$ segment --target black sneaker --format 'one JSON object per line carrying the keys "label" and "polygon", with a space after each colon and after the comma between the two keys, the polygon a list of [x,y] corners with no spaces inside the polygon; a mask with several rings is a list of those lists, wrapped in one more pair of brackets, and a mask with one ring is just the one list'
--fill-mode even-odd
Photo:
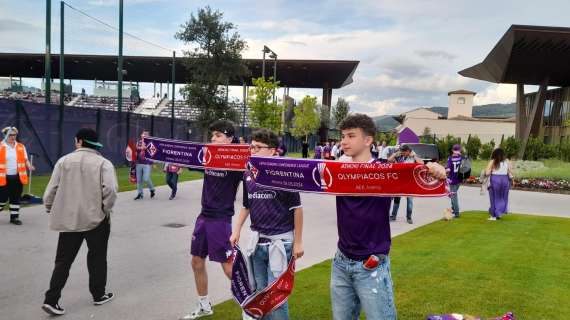
{"label": "black sneaker", "polygon": [[47,313],[54,316],[57,316],[65,314],[65,310],[57,304],[51,304],[45,303],[42,305],[42,309]]}
{"label": "black sneaker", "polygon": [[407,218],[407,222],[410,224],[413,224],[413,222],[412,218]]}
{"label": "black sneaker", "polygon": [[9,221],[11,222],[9,223],[16,225],[22,225],[22,221],[18,219],[13,219]]}
{"label": "black sneaker", "polygon": [[138,194],[134,199],[134,200],[138,200],[143,199],[143,195],[142,194]]}
{"label": "black sneaker", "polygon": [[94,305],[102,305],[110,301],[114,298],[114,294],[112,293],[106,293],[106,294],[99,298],[94,300]]}
{"label": "black sneaker", "polygon": [[150,193],[150,197],[153,198],[154,198],[155,194],[155,190],[151,190]]}
{"label": "black sneaker", "polygon": [[173,195],[172,193],[169,198],[169,200],[173,200],[175,197],[174,193]]}

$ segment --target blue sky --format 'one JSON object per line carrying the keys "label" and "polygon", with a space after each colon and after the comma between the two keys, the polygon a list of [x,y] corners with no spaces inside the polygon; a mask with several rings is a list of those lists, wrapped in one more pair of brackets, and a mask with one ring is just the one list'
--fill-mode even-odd
{"label": "blue sky", "polygon": [[[476,104],[513,102],[515,98],[515,88],[511,85],[497,85],[461,77],[456,72],[481,61],[511,24],[522,24],[568,26],[569,1],[490,1],[404,0],[318,1],[251,1],[125,0],[125,30],[147,40],[176,50],[179,56],[186,46],[172,37],[193,11],[206,4],[223,12],[226,20],[234,23],[242,37],[249,43],[244,57],[260,58],[262,45],[266,44],[285,59],[343,59],[360,61],[354,83],[333,93],[333,104],[339,96],[348,99],[353,110],[374,115],[392,114],[423,106],[447,106],[447,91],[461,89],[477,91]],[[43,52],[45,47],[45,0],[12,1],[0,0],[0,52]],[[66,53],[117,54],[117,33],[70,10],[66,10]],[[118,0],[68,0],[67,2],[113,25],[118,25]],[[169,55],[172,53],[126,37],[124,53],[134,55]],[[59,1],[52,1],[53,52],[59,51]],[[291,89],[290,94],[297,99],[306,94],[321,96],[320,90]],[[152,85],[146,85],[142,94],[152,93]],[[241,92],[237,88],[231,93],[240,98]]]}

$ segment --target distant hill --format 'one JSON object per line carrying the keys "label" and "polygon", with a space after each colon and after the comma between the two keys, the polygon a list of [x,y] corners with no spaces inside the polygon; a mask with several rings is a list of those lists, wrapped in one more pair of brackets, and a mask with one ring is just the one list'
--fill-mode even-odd
{"label": "distant hill", "polygon": [[[516,106],[515,102],[510,104],[491,104],[475,106],[473,108],[473,116],[477,117],[510,118],[515,116],[516,112]],[[385,115],[383,116],[378,116],[373,118],[379,131],[390,131],[400,124],[393,118],[398,115]],[[442,107],[434,106],[427,109],[440,114],[445,117],[447,117],[448,111],[448,107]]]}
{"label": "distant hill", "polygon": [[378,130],[383,132],[392,130],[393,129],[400,124],[399,122],[395,120],[393,115],[386,115],[382,116],[372,117],[375,123]]}
{"label": "distant hill", "polygon": [[[514,117],[516,113],[516,106],[515,102],[510,104],[491,104],[476,106],[473,107],[473,117],[486,117],[507,118]],[[448,107],[430,107],[429,110],[436,112],[447,118]]]}

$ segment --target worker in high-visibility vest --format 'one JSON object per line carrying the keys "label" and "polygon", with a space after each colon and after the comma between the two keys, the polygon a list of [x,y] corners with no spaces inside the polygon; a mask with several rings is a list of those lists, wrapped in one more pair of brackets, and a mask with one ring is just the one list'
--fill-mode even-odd
{"label": "worker in high-visibility vest", "polygon": [[36,169],[33,166],[28,160],[27,152],[25,146],[16,140],[18,132],[17,128],[13,127],[7,127],[2,130],[4,138],[0,143],[0,209],[1,211],[9,200],[10,218],[10,223],[17,225],[23,224],[19,218],[20,202],[21,196],[23,189],[23,185],[28,184],[28,170],[32,171]]}

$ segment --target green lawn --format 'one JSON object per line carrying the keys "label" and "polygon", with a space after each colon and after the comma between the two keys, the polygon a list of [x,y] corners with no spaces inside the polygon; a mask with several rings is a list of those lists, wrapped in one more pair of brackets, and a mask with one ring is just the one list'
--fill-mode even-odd
{"label": "green lawn", "polygon": [[[136,184],[129,183],[129,174],[130,168],[126,167],[118,167],[116,169],[119,187],[119,192],[134,190],[136,189]],[[31,190],[32,194],[42,197],[50,177],[49,175],[43,175],[41,176],[32,176],[32,186]],[[152,180],[155,186],[166,185],[165,174],[162,170],[162,165],[153,165]],[[201,179],[203,175],[201,172],[185,170],[180,173],[179,182]],[[28,186],[24,186],[24,193],[28,193]]]}
{"label": "green lawn", "polygon": [[[448,222],[438,221],[394,238],[391,252],[392,272],[395,288],[395,296],[399,319],[424,319],[428,314],[457,312],[488,317],[497,316],[512,310],[519,320],[568,319],[570,312],[570,243],[568,239],[570,219],[509,214],[500,221],[491,222],[486,220],[487,212],[467,212],[460,219]],[[330,260],[296,273],[295,293],[290,297],[290,319],[332,319],[329,294]],[[234,301],[230,300],[215,306],[215,315],[209,319],[240,319],[240,309]]]}
{"label": "green lawn", "polygon": [[[542,169],[524,170],[514,170],[515,177],[522,178],[540,178],[563,179],[570,180],[570,163],[566,162],[556,159],[548,159],[540,161],[546,166]],[[472,175],[478,176],[482,170],[487,166],[488,162],[487,160],[474,160],[472,163]]]}

